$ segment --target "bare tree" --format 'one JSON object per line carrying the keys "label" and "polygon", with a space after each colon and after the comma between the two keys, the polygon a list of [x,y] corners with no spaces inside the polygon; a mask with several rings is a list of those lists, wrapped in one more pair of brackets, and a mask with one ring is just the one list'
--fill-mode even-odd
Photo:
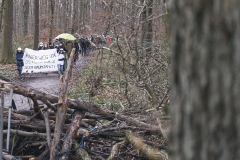
{"label": "bare tree", "polygon": [[52,39],[52,38],[53,34],[52,36],[53,32],[54,20],[54,12],[55,4],[55,0],[51,0],[51,23],[50,30],[49,43],[51,43]]}
{"label": "bare tree", "polygon": [[34,37],[34,49],[36,50],[38,46],[39,38],[39,0],[35,0],[34,2],[35,14],[34,12],[35,18],[35,22]]}
{"label": "bare tree", "polygon": [[26,36],[28,35],[28,24],[29,10],[29,0],[24,0],[24,6],[23,7],[24,11],[24,15],[23,28],[23,35]]}

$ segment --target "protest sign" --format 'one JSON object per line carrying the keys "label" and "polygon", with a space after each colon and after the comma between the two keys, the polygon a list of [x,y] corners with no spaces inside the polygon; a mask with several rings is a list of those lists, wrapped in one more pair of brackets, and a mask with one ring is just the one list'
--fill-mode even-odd
{"label": "protest sign", "polygon": [[27,48],[26,47],[24,54],[24,60],[23,58],[24,64],[22,72],[23,73],[32,73],[49,72],[53,72],[58,71],[57,64],[58,58],[57,51],[56,49],[40,50],[34,50]]}

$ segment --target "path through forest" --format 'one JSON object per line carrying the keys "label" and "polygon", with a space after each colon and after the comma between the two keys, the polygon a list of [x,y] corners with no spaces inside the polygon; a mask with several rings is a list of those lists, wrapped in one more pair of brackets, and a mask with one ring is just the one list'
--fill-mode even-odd
{"label": "path through forest", "polygon": [[[51,73],[47,74],[45,73],[41,73],[39,74],[30,74],[23,76],[24,77],[20,80],[19,78],[15,77],[11,79],[15,84],[28,86],[32,88],[46,93],[58,95],[59,79],[57,74],[55,73]],[[13,94],[13,98],[15,102],[18,111],[19,110],[28,109],[33,108],[33,103],[31,99],[17,94]],[[73,73],[72,75],[76,75],[74,73],[79,72],[82,68],[86,67],[90,62],[91,64],[91,56],[84,56],[86,57],[79,56],[79,58],[76,63],[73,67]],[[9,92],[6,92],[5,95],[4,102],[6,107],[9,106]],[[43,103],[39,101],[39,105]],[[74,77],[70,77],[73,79],[74,79]]]}

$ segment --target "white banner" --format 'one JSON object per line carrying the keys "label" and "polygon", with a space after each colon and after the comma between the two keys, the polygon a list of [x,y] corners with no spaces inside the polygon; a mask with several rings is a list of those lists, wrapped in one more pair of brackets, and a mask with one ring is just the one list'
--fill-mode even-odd
{"label": "white banner", "polygon": [[56,49],[40,50],[34,50],[27,48],[26,47],[24,54],[24,59],[23,57],[24,64],[23,68],[22,73],[32,73],[47,72],[51,72],[58,71],[57,65],[58,57],[57,51]]}

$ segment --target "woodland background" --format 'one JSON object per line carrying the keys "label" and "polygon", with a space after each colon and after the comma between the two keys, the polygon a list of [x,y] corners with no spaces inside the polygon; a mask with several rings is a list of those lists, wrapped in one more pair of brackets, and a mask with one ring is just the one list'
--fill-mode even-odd
{"label": "woodland background", "polygon": [[[84,59],[90,62],[85,68],[81,68],[76,65],[73,68],[73,73],[72,78],[65,79],[63,83],[66,86],[70,85],[69,93],[64,93],[81,104],[76,105],[74,101],[72,108],[75,109],[71,112],[74,116],[63,125],[63,133],[67,133],[67,135],[76,135],[66,128],[70,122],[76,127],[80,125],[81,120],[84,116],[97,116],[94,123],[89,119],[89,125],[82,124],[87,130],[91,130],[95,126],[105,129],[103,134],[98,132],[90,134],[94,137],[101,136],[95,141],[96,146],[88,148],[87,152],[93,158],[103,157],[106,158],[127,158],[134,157],[138,159],[157,159],[161,158],[168,159],[167,151],[168,141],[169,121],[168,110],[170,102],[168,73],[170,59],[169,54],[170,49],[169,42],[169,27],[168,2],[157,0],[78,0],[41,1],[18,0],[20,1],[5,0],[1,11],[3,27],[1,31],[2,35],[1,60],[2,64],[12,63],[17,47],[26,48],[36,48],[40,41],[46,43],[51,42],[58,34],[66,32],[74,35],[87,36],[110,35],[112,38],[112,43],[101,47]],[[40,159],[47,158],[54,159],[59,158],[54,151],[66,143],[55,139],[60,135],[54,135],[52,145],[46,144],[40,150],[36,151],[32,145],[24,144],[28,147],[32,146],[31,150],[25,151],[20,149],[21,139],[17,144],[12,146],[14,153],[21,153],[24,155],[32,154]],[[29,119],[37,121],[27,129],[23,127],[23,131],[36,131],[41,133],[45,133],[43,121],[45,116],[40,107],[36,102],[36,99],[42,102],[49,107],[50,101],[53,105],[58,102],[50,98],[52,95],[46,95],[43,99],[39,97],[37,90],[33,89],[36,95],[35,97],[29,97],[35,113],[35,117]],[[150,148],[142,155],[138,155],[138,151],[134,149],[135,135],[127,134],[126,130],[137,130],[134,134],[140,137],[146,135],[148,145],[142,148]],[[56,131],[54,133],[61,133],[61,128],[56,130],[57,126],[61,126],[57,115],[63,115],[59,106],[54,106],[58,108],[52,108],[57,118],[52,117],[54,121]],[[1,70],[0,73],[15,81],[16,72],[10,64],[10,68]],[[125,140],[120,138],[125,136],[130,135],[130,142],[132,137],[131,154],[125,151],[121,151],[120,148],[126,149]],[[48,139],[44,138],[37,139],[38,144],[46,143],[50,139],[48,134]],[[71,145],[67,150],[63,149],[63,155],[59,155],[62,158],[70,153]],[[120,121],[113,119],[115,114],[120,117],[125,114]],[[26,91],[23,87],[23,92],[13,91],[16,93],[26,96]],[[80,119],[79,124],[75,124],[74,117]],[[31,80],[31,77],[27,77],[23,80],[27,82]],[[137,142],[142,143],[142,138],[137,138]],[[121,137],[112,141],[110,137]],[[16,82],[24,87],[24,82]],[[37,129],[35,125],[43,125]],[[79,157],[79,153],[71,155]],[[5,83],[1,84],[5,90]],[[36,116],[40,112],[42,117]],[[53,126],[49,126],[53,133]],[[15,82],[13,88],[17,89]],[[89,138],[91,143],[95,140]],[[66,71],[66,74],[71,73],[71,71]],[[31,136],[24,139],[30,140]],[[45,122],[47,128],[49,122]],[[120,130],[113,128],[118,126]],[[68,106],[62,103],[61,106]],[[28,119],[23,123],[28,123]],[[139,146],[145,145],[145,142]],[[118,154],[113,153],[111,149]]]}
{"label": "woodland background", "polygon": [[[90,123],[88,130],[99,125],[101,131],[90,134],[89,143],[92,148],[88,146],[87,151],[91,158],[109,159],[113,158],[132,159],[168,159],[169,152],[173,160],[209,159],[213,160],[240,159],[239,127],[240,117],[239,99],[240,95],[240,65],[240,46],[240,17],[240,0],[173,0],[169,1],[161,0],[103,0],[41,1],[5,0],[1,8],[1,37],[2,43],[0,59],[3,65],[10,63],[14,57],[14,52],[17,47],[23,47],[36,48],[39,41],[50,42],[58,33],[67,32],[82,35],[110,35],[114,38],[110,45],[99,47],[90,57],[91,63],[78,71],[74,72],[69,91],[69,108],[78,111],[63,127],[63,133],[69,133],[67,126],[74,125],[74,118],[88,122],[94,117],[96,121],[106,124]],[[34,91],[35,97],[54,111],[53,116],[60,115],[59,105],[56,96],[48,94],[44,96],[38,92]],[[50,154],[51,159],[55,159],[54,149],[58,146],[64,156],[70,152],[56,137],[60,135],[53,135],[54,147],[45,146],[35,156],[45,156]],[[9,91],[9,88],[14,88],[14,92],[34,99],[27,89],[22,86],[1,81],[1,90]],[[42,125],[42,130],[35,127],[26,125],[31,132],[36,130],[40,133],[45,133],[43,118],[30,117]],[[0,71],[3,76],[14,77],[15,71],[6,69]],[[168,107],[171,111],[171,135],[169,140],[168,134],[169,124]],[[46,145],[46,135],[37,140]],[[75,152],[72,156],[83,156],[83,154]],[[34,105],[35,115],[39,113],[38,108]],[[15,122],[15,130],[20,122]],[[69,86],[69,82],[65,81],[65,86]],[[50,117],[57,122],[57,117]],[[26,92],[19,92],[19,88]],[[55,123],[58,127],[61,123]],[[25,122],[29,123],[28,117]],[[69,137],[72,141],[74,136]],[[171,83],[168,81],[171,76]],[[80,142],[74,138],[75,142]]]}

